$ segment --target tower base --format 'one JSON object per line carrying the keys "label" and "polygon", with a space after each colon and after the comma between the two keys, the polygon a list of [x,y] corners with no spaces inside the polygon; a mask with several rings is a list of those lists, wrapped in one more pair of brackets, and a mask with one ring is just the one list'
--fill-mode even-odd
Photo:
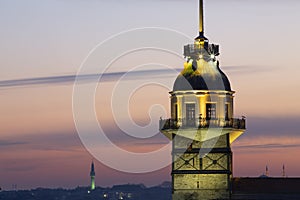
{"label": "tower base", "polygon": [[231,195],[229,191],[227,190],[218,190],[214,189],[210,190],[184,190],[174,191],[174,193],[172,195],[172,200],[229,200],[231,197]]}

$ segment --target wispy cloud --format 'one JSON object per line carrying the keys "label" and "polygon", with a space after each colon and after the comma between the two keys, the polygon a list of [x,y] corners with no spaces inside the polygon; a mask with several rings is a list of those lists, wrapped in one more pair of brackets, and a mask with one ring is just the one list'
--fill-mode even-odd
{"label": "wispy cloud", "polygon": [[262,136],[269,136],[278,137],[287,136],[292,138],[294,137],[298,137],[299,135],[299,129],[300,117],[298,116],[278,116],[260,117],[250,116],[248,117],[247,118],[247,129],[246,134],[248,138],[256,138]]}
{"label": "wispy cloud", "polygon": [[0,148],[3,147],[11,146],[24,145],[29,143],[25,141],[16,141],[4,140],[0,140]]}
{"label": "wispy cloud", "polygon": [[115,81],[119,79],[126,74],[126,80],[130,80],[143,79],[146,77],[153,78],[165,77],[169,75],[175,77],[173,76],[182,69],[173,69],[175,70],[167,69],[156,69],[154,70],[143,70],[139,71],[121,72],[116,72],[100,74],[96,74],[74,75],[53,76],[43,77],[39,77],[20,79],[8,80],[4,80],[0,81],[0,88],[8,88],[19,87],[39,85],[65,84],[72,84],[76,81],[83,83],[94,81],[109,82]]}
{"label": "wispy cloud", "polygon": [[32,171],[38,168],[39,167],[34,165],[36,164],[31,163],[33,164],[27,163],[22,163],[22,165],[9,165],[3,168],[5,169],[2,169],[6,171],[4,172],[25,172]]}
{"label": "wispy cloud", "polygon": [[298,144],[282,144],[279,143],[275,144],[261,144],[245,145],[241,145],[235,146],[235,148],[242,149],[247,149],[252,148],[257,150],[260,149],[267,149],[284,148],[298,148],[300,147],[300,143]]}
{"label": "wispy cloud", "polygon": [[20,135],[15,135],[5,138],[5,140],[0,140],[0,148],[2,151],[9,151],[13,150],[24,151],[32,151],[30,150],[39,151],[73,151],[81,147],[80,141],[75,132],[69,131],[57,133],[35,133]]}
{"label": "wispy cloud", "polygon": [[239,66],[228,66],[222,67],[221,65],[222,71],[224,68],[224,71],[229,72],[232,74],[236,74],[255,73],[261,72],[260,73],[266,72],[270,73],[270,71],[274,71],[279,69],[273,66],[257,66],[259,65],[253,66],[241,65]]}
{"label": "wispy cloud", "polygon": [[[56,85],[74,84],[75,80],[81,83],[85,83],[94,81],[109,82],[117,81],[117,80],[126,75],[126,78],[123,80],[132,80],[149,78],[153,79],[154,78],[160,78],[175,77],[183,68],[175,68],[173,69],[157,69],[134,71],[124,72],[111,72],[100,74],[94,74],[74,75],[76,74],[58,76],[38,77],[26,78],[22,79],[4,80],[0,81],[0,88],[28,87],[36,85]],[[260,71],[264,70],[268,71],[270,68],[262,67],[256,67],[250,66],[252,67],[242,66],[226,66],[221,68],[228,72],[237,73],[248,73]]]}
{"label": "wispy cloud", "polygon": [[259,153],[264,152],[270,152],[275,151],[273,152],[292,150],[296,150],[300,148],[300,137],[298,136],[294,136],[292,137],[288,135],[275,136],[269,135],[263,135],[262,133],[262,135],[254,137],[244,137],[234,143],[232,147],[236,150],[247,154],[251,152],[251,153],[255,152]]}

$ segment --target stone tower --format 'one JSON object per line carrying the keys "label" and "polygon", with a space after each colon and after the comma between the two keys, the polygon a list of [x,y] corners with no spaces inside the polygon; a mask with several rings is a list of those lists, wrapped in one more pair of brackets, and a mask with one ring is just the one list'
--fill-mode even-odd
{"label": "stone tower", "polygon": [[172,141],[172,200],[189,200],[198,199],[204,200],[215,199],[230,199],[231,195],[232,163],[232,158],[231,143],[241,135],[245,130],[245,119],[233,119],[233,104],[234,92],[226,75],[221,71],[217,57],[219,54],[219,46],[214,44],[210,44],[208,40],[204,35],[203,16],[203,0],[200,0],[199,22],[199,36],[195,39],[194,44],[184,45],[184,56],[186,60],[184,64],[184,68],[178,76],[170,93],[171,107],[171,118],[160,120],[160,129],[162,133]]}

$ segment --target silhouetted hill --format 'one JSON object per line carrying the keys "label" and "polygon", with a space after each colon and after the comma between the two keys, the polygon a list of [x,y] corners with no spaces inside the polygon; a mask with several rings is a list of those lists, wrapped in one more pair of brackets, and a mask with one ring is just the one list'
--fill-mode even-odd
{"label": "silhouetted hill", "polygon": [[[55,189],[39,188],[31,190],[5,191],[0,192],[0,200],[171,200],[171,195],[172,191],[170,182],[165,182],[157,186],[151,187],[146,187],[142,184],[136,184],[116,185],[110,188],[105,188],[97,187],[94,191],[89,191],[90,187],[78,187],[74,189]],[[258,200],[262,199],[267,200],[300,200],[300,178],[234,178],[232,186],[233,188],[232,200]]]}
{"label": "silhouetted hill", "polygon": [[106,188],[96,187],[96,189],[91,192],[89,187],[80,187],[73,189],[68,190],[66,189],[53,189],[39,188],[31,190],[5,191],[0,192],[0,200],[120,200],[150,200],[154,199],[159,200],[171,200],[171,188],[164,188],[159,186],[147,188],[142,184],[127,184],[125,185],[116,185],[111,188]]}

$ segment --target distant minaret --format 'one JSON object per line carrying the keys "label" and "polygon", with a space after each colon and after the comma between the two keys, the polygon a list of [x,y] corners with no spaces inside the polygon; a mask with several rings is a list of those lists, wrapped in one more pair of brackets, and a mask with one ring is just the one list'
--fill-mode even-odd
{"label": "distant minaret", "polygon": [[265,175],[268,176],[269,176],[268,166],[266,164],[266,170]]}
{"label": "distant minaret", "polygon": [[282,172],[282,177],[285,178],[286,176],[285,169],[285,165],[283,165]]}
{"label": "distant minaret", "polygon": [[92,191],[93,190],[95,189],[95,175],[94,164],[92,160],[91,167],[90,175],[91,179],[91,187],[90,185]]}

